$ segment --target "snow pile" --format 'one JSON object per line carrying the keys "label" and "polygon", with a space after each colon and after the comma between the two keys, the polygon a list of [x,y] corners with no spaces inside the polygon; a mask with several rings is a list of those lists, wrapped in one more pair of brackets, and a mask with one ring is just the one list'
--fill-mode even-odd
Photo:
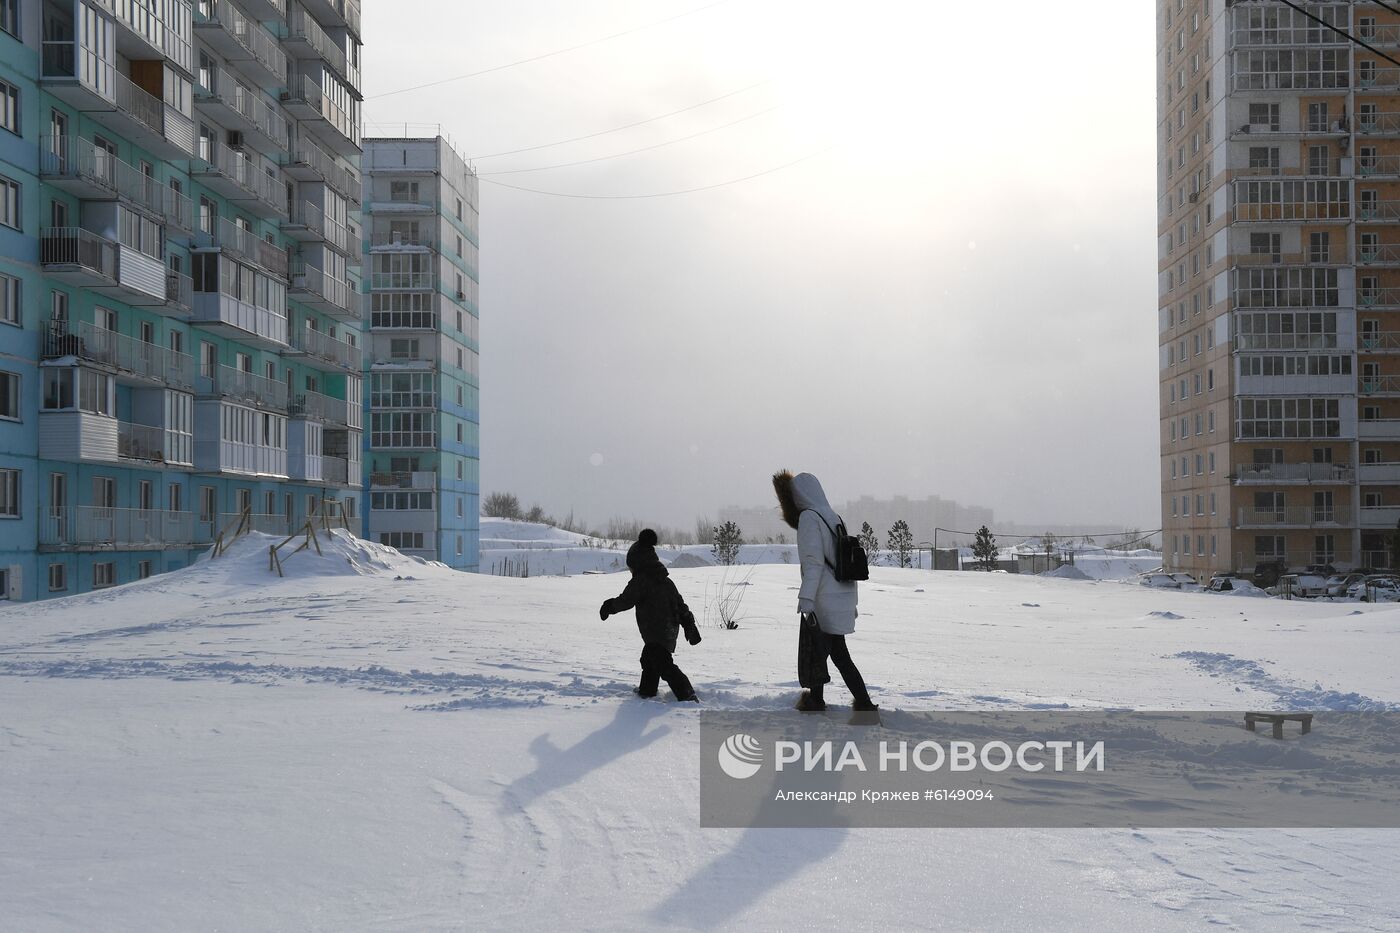
{"label": "snow pile", "polygon": [[229,582],[242,581],[264,583],[278,574],[271,564],[270,548],[279,544],[278,557],[284,578],[298,578],[353,576],[392,576],[453,573],[445,564],[403,554],[394,548],[359,538],[344,529],[318,530],[314,543],[303,534],[282,545],[286,538],[252,531],[236,539],[216,558],[212,556],[212,549],[201,555],[195,565],[175,573],[197,573],[206,580],[221,578]]}
{"label": "snow pile", "polygon": [[1039,577],[1072,580],[1080,580],[1082,581],[1095,579],[1076,566],[1068,564],[1065,564],[1053,570],[1040,573]]}
{"label": "snow pile", "polygon": [[1239,578],[1231,579],[1232,589],[1218,592],[1217,595],[1236,596],[1250,598],[1271,598],[1269,594],[1263,589],[1254,585],[1251,581]]}
{"label": "snow pile", "polygon": [[505,519],[483,517],[480,521],[480,547],[485,550],[576,547],[595,540],[585,535],[561,529],[545,524]]}
{"label": "snow pile", "polygon": [[671,570],[682,569],[687,569],[713,566],[713,561],[707,560],[698,554],[691,552],[682,552],[667,564]]}

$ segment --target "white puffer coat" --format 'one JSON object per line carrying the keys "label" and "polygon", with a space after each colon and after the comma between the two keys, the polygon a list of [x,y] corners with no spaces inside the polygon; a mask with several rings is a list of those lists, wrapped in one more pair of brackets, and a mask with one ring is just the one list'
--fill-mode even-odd
{"label": "white puffer coat", "polygon": [[822,631],[828,634],[848,635],[854,632],[857,615],[858,592],[856,582],[838,582],[832,569],[836,562],[836,543],[833,530],[840,520],[832,509],[817,478],[808,472],[793,477],[791,487],[794,505],[801,510],[797,532],[801,577],[798,606],[800,612],[815,612]]}

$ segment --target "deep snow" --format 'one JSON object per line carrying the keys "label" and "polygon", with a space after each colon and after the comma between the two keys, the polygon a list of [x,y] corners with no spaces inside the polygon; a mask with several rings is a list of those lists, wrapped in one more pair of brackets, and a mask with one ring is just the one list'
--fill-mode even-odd
{"label": "deep snow", "polygon": [[[607,929],[1190,929],[1194,928],[1394,930],[1400,918],[1392,877],[1400,866],[1400,834],[1382,831],[1172,831],[698,830],[697,714],[686,705],[631,697],[640,645],[630,614],[599,622],[597,604],[622,588],[619,575],[515,578],[464,575],[344,538],[287,560],[287,580],[266,572],[266,540],[242,540],[232,555],[103,593],[0,610],[0,926],[9,929]],[[1253,600],[1101,582],[879,568],[861,591],[861,619],[851,647],[880,703],[900,709],[1058,708],[1237,709],[1244,707],[1389,708],[1400,702],[1394,662],[1400,607]],[[705,643],[677,654],[710,707],[785,709],[793,700],[796,566],[677,569],[673,576],[697,615],[742,592],[737,631],[704,628]]]}

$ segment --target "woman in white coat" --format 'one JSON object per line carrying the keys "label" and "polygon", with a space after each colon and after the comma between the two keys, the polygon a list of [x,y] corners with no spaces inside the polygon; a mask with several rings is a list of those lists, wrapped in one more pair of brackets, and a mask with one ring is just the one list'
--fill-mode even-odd
{"label": "woman in white coat", "polygon": [[805,689],[796,707],[804,713],[825,710],[824,686],[830,679],[825,659],[831,657],[853,697],[853,711],[876,711],[863,680],[846,647],[846,636],[855,632],[858,596],[857,583],[837,581],[834,571],[836,556],[835,528],[841,521],[831,507],[819,482],[813,474],[781,471],[774,475],[773,483],[785,522],[796,530],[801,572],[798,608],[802,622],[799,640],[799,684]]}

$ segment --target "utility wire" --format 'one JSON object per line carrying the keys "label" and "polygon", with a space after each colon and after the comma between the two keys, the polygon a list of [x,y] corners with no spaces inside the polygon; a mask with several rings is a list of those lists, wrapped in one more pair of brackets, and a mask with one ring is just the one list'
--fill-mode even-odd
{"label": "utility wire", "polygon": [[486,178],[480,179],[485,183],[497,186],[530,193],[563,198],[593,200],[633,200],[670,197],[712,190],[744,182],[789,168],[828,152],[836,146],[831,145],[786,163],[745,176],[717,183],[678,190],[662,192],[630,195],[601,195],[558,192],[536,189],[514,185]]}
{"label": "utility wire", "polygon": [[718,0],[703,6],[667,18],[594,39],[578,44],[474,72],[454,76],[370,96],[366,99],[373,100],[475,77],[538,61],[581,49],[659,26],[729,3],[731,0]]}
{"label": "utility wire", "polygon": [[1311,20],[1333,31],[1350,41],[1366,49],[1400,68],[1400,61],[1382,52],[1366,42],[1350,34],[1338,27],[1318,17],[1291,0],[1280,0],[1280,2]]}
{"label": "utility wire", "polygon": [[478,173],[478,177],[483,178],[490,176],[528,173],[563,168],[600,162],[658,149],[712,133],[717,132],[764,115],[780,108],[780,104],[719,126],[700,131],[689,135],[620,153],[564,163],[520,169]]}
{"label": "utility wire", "polygon": [[709,104],[733,97],[769,83],[765,80],[731,92],[682,108],[614,128],[554,142],[489,154],[471,156],[473,161],[483,159],[535,151],[590,139],[643,125],[700,108]]}
{"label": "utility wire", "polygon": [[1371,0],[1377,5],[1390,12],[1400,14],[1400,9],[1397,8],[1379,0]]}

